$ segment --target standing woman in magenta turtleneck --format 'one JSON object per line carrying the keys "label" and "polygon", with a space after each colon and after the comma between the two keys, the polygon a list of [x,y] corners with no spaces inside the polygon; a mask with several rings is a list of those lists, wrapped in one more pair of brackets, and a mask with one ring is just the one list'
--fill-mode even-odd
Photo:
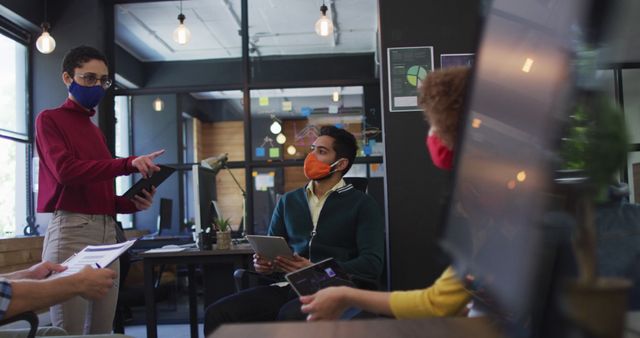
{"label": "standing woman in magenta turtleneck", "polygon": [[[152,161],[165,150],[158,151],[144,156],[113,159],[101,131],[90,119],[95,113],[95,108],[111,85],[105,56],[93,47],[81,46],[69,51],[64,58],[62,68],[62,79],[69,92],[68,98],[60,107],[42,111],[36,118],[36,143],[39,159],[39,186],[37,212],[53,214],[44,240],[43,259],[59,264],[88,245],[111,244],[116,243],[116,224],[114,218],[117,213],[131,213],[147,209],[151,206],[155,189],[131,200],[114,194],[114,177],[140,172],[145,177],[160,169]],[[117,283],[102,300],[91,301],[78,297],[51,308],[52,325],[64,328],[71,335],[110,333],[115,312],[118,289]],[[119,273],[119,262],[115,261],[109,268]]]}

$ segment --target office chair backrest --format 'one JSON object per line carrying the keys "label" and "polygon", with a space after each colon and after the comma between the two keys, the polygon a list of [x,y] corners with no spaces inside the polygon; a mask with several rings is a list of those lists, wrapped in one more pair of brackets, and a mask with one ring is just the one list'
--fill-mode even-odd
{"label": "office chair backrest", "polygon": [[344,177],[345,183],[348,184],[353,184],[354,188],[355,188],[365,193],[367,192],[368,180],[367,178],[361,177]]}
{"label": "office chair backrest", "polygon": [[170,230],[172,226],[172,199],[160,198],[160,207],[158,219],[158,224],[157,231],[159,236],[164,230]]}

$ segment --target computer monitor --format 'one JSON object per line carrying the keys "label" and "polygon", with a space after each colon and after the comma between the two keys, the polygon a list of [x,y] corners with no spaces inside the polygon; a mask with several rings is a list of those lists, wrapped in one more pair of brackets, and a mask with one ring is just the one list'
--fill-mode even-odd
{"label": "computer monitor", "polygon": [[467,102],[467,112],[456,148],[454,183],[442,243],[453,259],[456,271],[463,277],[468,276],[490,294],[492,311],[505,312],[514,318],[528,315],[539,285],[535,285],[539,263],[542,257],[543,233],[541,217],[544,213],[546,194],[551,189],[554,155],[560,139],[560,128],[566,120],[569,100],[573,85],[571,81],[571,51],[576,41],[583,13],[589,1],[555,1],[495,0],[485,23],[485,31],[479,48],[473,82]]}
{"label": "computer monitor", "polygon": [[157,224],[157,234],[160,235],[166,230],[170,230],[172,226],[172,210],[173,204],[171,199],[161,198],[160,201],[160,207]]}
{"label": "computer monitor", "polygon": [[216,183],[216,172],[212,170],[196,164],[192,166],[192,178],[194,198],[195,229],[194,233],[196,234],[200,233],[203,229],[211,226],[214,218],[216,217],[216,210],[212,203],[217,200]]}

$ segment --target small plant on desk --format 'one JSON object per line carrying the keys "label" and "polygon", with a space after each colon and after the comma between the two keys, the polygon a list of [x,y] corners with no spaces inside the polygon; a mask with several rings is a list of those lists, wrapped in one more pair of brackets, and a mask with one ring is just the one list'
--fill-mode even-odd
{"label": "small plant on desk", "polygon": [[218,232],[226,232],[230,230],[230,220],[229,218],[225,219],[221,218],[218,218],[214,219],[214,229]]}
{"label": "small plant on desk", "polygon": [[216,249],[230,249],[231,243],[231,235],[229,218],[225,219],[219,218],[214,219],[214,226],[217,232],[216,235]]}

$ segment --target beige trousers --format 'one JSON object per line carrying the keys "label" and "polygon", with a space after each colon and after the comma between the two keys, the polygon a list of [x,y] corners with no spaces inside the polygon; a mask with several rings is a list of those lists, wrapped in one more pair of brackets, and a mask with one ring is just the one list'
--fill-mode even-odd
{"label": "beige trousers", "polygon": [[[47,230],[44,241],[43,252],[43,259],[56,263],[61,263],[69,257],[89,245],[112,244],[116,243],[115,230],[116,224],[112,217],[107,215],[94,215],[75,213],[59,210],[54,213]],[[91,301],[78,296],[60,304],[50,307],[50,313],[53,326],[61,327],[71,335],[112,333],[112,326],[116,308],[119,286],[117,277],[114,286],[105,297],[99,300]],[[119,260],[108,266],[119,274]]]}

